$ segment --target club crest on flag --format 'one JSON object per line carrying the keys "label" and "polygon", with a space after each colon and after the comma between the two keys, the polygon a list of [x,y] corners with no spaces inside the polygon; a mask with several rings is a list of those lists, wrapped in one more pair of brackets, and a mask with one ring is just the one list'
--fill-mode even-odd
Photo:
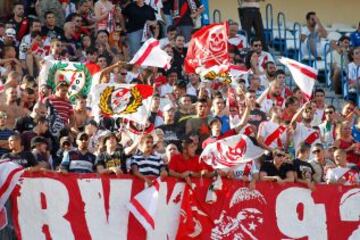
{"label": "club crest on flag", "polygon": [[87,67],[83,64],[79,62],[73,62],[51,61],[47,61],[46,65],[39,75],[41,83],[45,83],[55,90],[56,84],[60,81],[66,81],[69,85],[68,96],[70,101],[74,101],[76,96],[79,95],[87,96],[90,90],[92,81],[92,76]]}
{"label": "club crest on flag", "polygon": [[150,112],[150,108],[153,91],[152,87],[148,85],[136,84],[98,84],[92,93],[93,101],[93,107],[92,111],[94,116],[98,116],[119,117],[127,119],[139,124],[146,124]]}
{"label": "club crest on flag", "polygon": [[137,87],[133,87],[129,89],[120,87],[121,88],[116,88],[113,86],[109,86],[111,87],[106,87],[103,91],[100,96],[100,102],[99,106],[103,113],[107,115],[122,114],[130,114],[136,112],[138,108],[142,105],[142,97]]}
{"label": "club crest on flag", "polygon": [[222,139],[208,145],[206,147],[200,157],[200,160],[213,167],[217,169],[228,169],[235,168],[241,164],[245,163],[258,158],[263,154],[264,150],[253,143],[251,139],[244,135],[239,134],[234,136],[233,136]]}

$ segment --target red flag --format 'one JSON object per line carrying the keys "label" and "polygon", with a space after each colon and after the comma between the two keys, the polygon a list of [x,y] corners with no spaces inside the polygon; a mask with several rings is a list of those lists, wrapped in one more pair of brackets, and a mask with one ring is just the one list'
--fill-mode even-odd
{"label": "red flag", "polygon": [[8,222],[7,216],[7,212],[5,207],[4,206],[1,210],[0,208],[0,230],[4,229],[7,226]]}
{"label": "red flag", "polygon": [[228,23],[222,23],[220,24],[212,24],[205,27],[193,34],[192,38],[190,42],[184,64],[185,72],[190,73],[195,73],[197,68],[207,69],[217,65],[229,65],[228,42]]}

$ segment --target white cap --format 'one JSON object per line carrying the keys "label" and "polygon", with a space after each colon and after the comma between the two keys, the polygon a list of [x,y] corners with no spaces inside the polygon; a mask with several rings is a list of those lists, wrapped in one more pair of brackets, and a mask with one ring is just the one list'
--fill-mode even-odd
{"label": "white cap", "polygon": [[175,108],[172,104],[168,104],[163,107],[163,111],[166,112],[172,109],[176,110],[175,109]]}
{"label": "white cap", "polygon": [[14,28],[8,28],[7,30],[6,28],[5,34],[8,36],[15,36],[16,34],[16,32]]}

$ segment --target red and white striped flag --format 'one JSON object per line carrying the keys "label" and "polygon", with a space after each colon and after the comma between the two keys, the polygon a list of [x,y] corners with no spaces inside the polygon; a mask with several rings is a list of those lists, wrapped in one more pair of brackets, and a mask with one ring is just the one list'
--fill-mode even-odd
{"label": "red and white striped flag", "polygon": [[7,224],[7,220],[6,211],[4,206],[10,196],[24,170],[22,166],[19,166],[19,165],[8,160],[4,160],[0,162],[0,230],[4,228]]}
{"label": "red and white striped flag", "polygon": [[170,64],[171,58],[165,51],[160,48],[160,42],[154,38],[150,38],[150,39],[146,41],[138,51],[133,58],[129,63],[138,65],[143,66],[149,66],[163,68],[168,69],[170,68]]}
{"label": "red and white striped flag", "polygon": [[317,70],[309,66],[303,64],[294,60],[284,57],[282,57],[278,60],[287,67],[291,73],[293,78],[295,82],[301,90],[306,96],[309,100],[311,98],[314,85],[317,78],[318,72]]}
{"label": "red and white striped flag", "polygon": [[255,145],[250,138],[242,134],[238,134],[233,136],[222,139],[215,142],[207,145],[203,151],[200,157],[200,161],[204,161],[205,163],[211,166],[215,169],[229,169],[238,167],[240,164],[245,163],[258,158],[264,153],[264,149],[261,148]]}
{"label": "red and white striped flag", "polygon": [[155,216],[158,206],[159,192],[160,184],[160,180],[158,177],[153,183],[151,187],[145,189],[139,193],[132,199],[128,205],[129,210],[142,225],[146,230],[155,229]]}

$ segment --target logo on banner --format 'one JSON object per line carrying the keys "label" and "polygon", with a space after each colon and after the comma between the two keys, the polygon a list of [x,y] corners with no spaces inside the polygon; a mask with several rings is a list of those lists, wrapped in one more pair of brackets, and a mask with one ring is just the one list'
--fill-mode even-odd
{"label": "logo on banner", "polygon": [[58,81],[66,81],[69,85],[68,96],[71,101],[74,101],[76,95],[80,94],[84,96],[87,96],[90,90],[91,85],[92,81],[92,75],[84,64],[76,62],[62,62],[60,61],[53,64],[49,69],[48,73],[47,84],[54,89]]}
{"label": "logo on banner", "polygon": [[[241,138],[238,142],[234,147],[223,145],[219,142],[217,142],[216,146],[221,158],[219,161],[222,164],[229,167],[233,167],[235,165],[233,164],[238,158],[242,158],[247,149],[247,144],[245,139]],[[234,164],[237,165],[237,164],[238,163]]]}
{"label": "logo on banner", "polygon": [[[229,204],[229,209],[222,210],[219,217],[214,221],[215,226],[211,232],[211,239],[215,240],[232,239],[236,240],[257,239],[256,234],[257,230],[263,226],[264,222],[264,215],[261,209],[256,208],[252,207],[246,207],[246,201],[257,201],[261,205],[267,206],[267,202],[265,198],[259,191],[255,190],[252,191],[247,188],[239,188],[233,195]],[[236,213],[236,215],[232,213]]]}
{"label": "logo on banner", "polygon": [[142,97],[139,90],[135,87],[129,88],[119,87],[121,88],[116,88],[112,86],[104,89],[100,95],[100,102],[99,106],[101,110],[104,114],[110,115],[125,114],[131,114],[137,112],[137,110],[142,104]]}

